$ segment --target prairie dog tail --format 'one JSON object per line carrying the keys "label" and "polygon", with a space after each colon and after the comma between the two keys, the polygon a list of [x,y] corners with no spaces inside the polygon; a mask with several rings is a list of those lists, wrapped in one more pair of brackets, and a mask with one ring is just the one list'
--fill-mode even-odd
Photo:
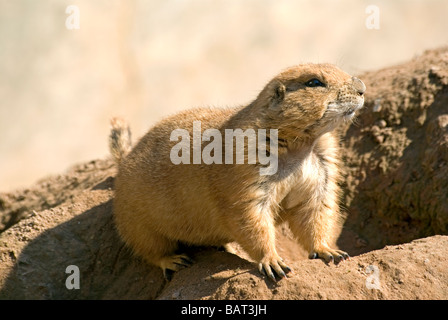
{"label": "prairie dog tail", "polygon": [[109,138],[109,149],[115,163],[119,165],[123,159],[124,159],[131,149],[131,133],[130,128],[127,122],[120,118],[111,118],[111,130]]}

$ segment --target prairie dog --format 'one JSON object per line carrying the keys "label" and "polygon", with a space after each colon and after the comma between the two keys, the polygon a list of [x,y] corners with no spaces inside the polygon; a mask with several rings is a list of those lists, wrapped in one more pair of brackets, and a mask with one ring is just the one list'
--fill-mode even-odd
{"label": "prairie dog", "polygon": [[[167,280],[175,270],[193,263],[187,255],[176,252],[179,242],[197,245],[223,246],[234,241],[240,244],[258,264],[260,272],[275,280],[286,276],[290,269],[278,254],[275,245],[275,225],[286,220],[297,241],[309,252],[309,257],[338,262],[349,257],[347,253],[332,248],[341,218],[338,201],[339,193],[338,181],[339,175],[338,141],[333,130],[342,122],[351,120],[357,110],[363,106],[366,87],[362,81],[329,64],[303,64],[286,69],[271,80],[250,104],[235,108],[200,108],[183,111],[159,122],[127,153],[130,136],[125,122],[113,120],[109,146],[119,168],[115,181],[114,218],[120,236],[134,252],[148,262],[161,268]],[[268,175],[260,175],[261,162],[238,164],[204,164],[174,164],[170,157],[173,147],[179,142],[170,140],[173,131],[177,129],[187,130],[189,138],[193,139],[193,124],[200,120],[202,134],[206,129],[217,129],[224,136],[227,129],[277,130],[277,148],[271,150],[268,144],[267,153],[273,152],[278,161],[276,173]],[[209,142],[201,141],[201,151]],[[248,151],[248,139],[244,146]]]}

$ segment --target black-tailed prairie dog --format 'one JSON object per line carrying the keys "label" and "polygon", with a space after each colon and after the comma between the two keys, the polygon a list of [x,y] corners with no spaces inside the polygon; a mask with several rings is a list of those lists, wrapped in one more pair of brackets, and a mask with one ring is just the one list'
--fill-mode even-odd
{"label": "black-tailed prairie dog", "polygon": [[[224,246],[234,241],[240,244],[258,264],[260,272],[273,279],[284,277],[291,270],[277,252],[275,245],[275,228],[277,224],[286,221],[298,242],[308,251],[311,258],[321,258],[327,262],[343,260],[349,256],[341,250],[333,249],[341,219],[339,208],[339,174],[338,143],[334,130],[340,123],[350,120],[363,105],[365,86],[361,80],[348,74],[331,64],[303,64],[286,69],[270,81],[251,104],[236,108],[198,108],[178,113],[159,122],[127,153],[130,144],[127,125],[119,120],[113,120],[110,147],[119,168],[115,181],[114,216],[119,235],[133,251],[149,263],[161,267],[166,278],[181,267],[192,263],[189,257],[177,251],[179,243],[198,245]],[[231,130],[242,132],[267,133],[255,140],[243,137],[243,145],[235,143],[232,147],[235,154],[225,159],[229,140],[223,137]],[[173,133],[180,129],[192,145],[185,149],[178,148],[180,139],[173,139]],[[261,169],[268,167],[266,162],[260,162],[263,154],[276,161],[269,173],[262,174]],[[248,161],[250,146],[261,152],[256,160]],[[211,163],[200,158],[207,145],[209,154],[216,162]],[[186,162],[173,161],[173,155],[182,154]],[[238,154],[244,154],[244,163],[233,161]],[[216,148],[210,153],[210,145],[213,141],[215,147],[222,144],[222,149]],[[197,133],[206,135],[197,140]],[[216,133],[222,133],[222,139],[218,139]],[[213,139],[207,133],[214,132]]]}

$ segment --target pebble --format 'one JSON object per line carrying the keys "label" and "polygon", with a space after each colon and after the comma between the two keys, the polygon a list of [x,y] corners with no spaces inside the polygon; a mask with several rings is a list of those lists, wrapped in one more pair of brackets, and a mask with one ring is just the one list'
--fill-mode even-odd
{"label": "pebble", "polygon": [[387,122],[383,119],[382,119],[378,121],[378,126],[381,128],[385,128],[387,126]]}

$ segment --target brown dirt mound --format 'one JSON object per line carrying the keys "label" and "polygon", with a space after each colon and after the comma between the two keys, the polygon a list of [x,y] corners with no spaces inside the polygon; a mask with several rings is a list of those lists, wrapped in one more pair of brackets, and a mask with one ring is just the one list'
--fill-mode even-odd
{"label": "brown dirt mound", "polygon": [[[339,247],[352,254],[353,258],[338,265],[326,265],[318,260],[308,260],[305,253],[291,238],[286,226],[279,227],[277,248],[295,272],[289,278],[275,284],[260,276],[255,266],[237,246],[235,255],[209,248],[188,248],[197,263],[177,273],[169,284],[164,281],[161,271],[133,257],[118,237],[112,222],[112,207],[114,166],[109,160],[99,160],[73,167],[64,175],[45,179],[28,189],[0,195],[0,273],[0,299],[306,299],[448,299],[448,291],[448,232],[448,73],[448,48],[429,51],[406,64],[360,75],[367,86],[366,106],[356,124],[343,128],[343,155],[346,166],[344,183],[347,220],[338,242]],[[66,268],[72,264],[80,268],[80,289],[68,290]]]}
{"label": "brown dirt mound", "polygon": [[[387,244],[397,244],[436,234],[448,234],[448,48],[443,48],[436,50],[428,51],[408,63],[365,74],[361,77],[368,87],[365,110],[360,114],[356,124],[343,130],[343,155],[346,166],[346,174],[344,186],[346,192],[343,202],[348,212],[348,218],[345,227],[356,234],[359,245],[357,253],[379,248]],[[346,239],[343,234],[341,238],[341,245]]]}

